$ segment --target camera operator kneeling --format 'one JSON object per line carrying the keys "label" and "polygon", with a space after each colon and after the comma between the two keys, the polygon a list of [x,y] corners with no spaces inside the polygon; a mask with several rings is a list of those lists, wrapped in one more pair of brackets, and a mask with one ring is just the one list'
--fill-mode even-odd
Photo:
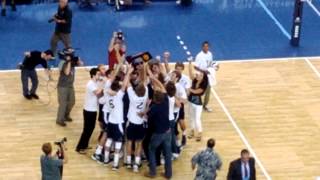
{"label": "camera operator kneeling", "polygon": [[64,153],[64,157],[63,159],[59,159],[58,156],[52,155],[52,147],[51,143],[44,143],[42,146],[42,151],[44,152],[43,156],[42,154],[40,160],[41,166],[42,180],[61,180],[62,178],[61,169],[64,163],[65,164],[66,164],[68,160],[68,156],[67,156],[65,147],[62,143],[62,145],[58,147],[63,149],[61,149]]}

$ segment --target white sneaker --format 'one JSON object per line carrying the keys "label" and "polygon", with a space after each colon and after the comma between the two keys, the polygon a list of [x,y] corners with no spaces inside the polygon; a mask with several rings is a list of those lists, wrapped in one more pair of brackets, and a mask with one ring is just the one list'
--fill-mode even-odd
{"label": "white sneaker", "polygon": [[174,160],[178,159],[179,155],[178,153],[172,153],[172,160]]}
{"label": "white sneaker", "polygon": [[133,172],[138,173],[139,172],[139,168],[137,164],[134,164],[133,167]]}
{"label": "white sneaker", "polygon": [[206,106],[202,108],[204,109],[204,110],[208,112],[212,112],[212,109]]}

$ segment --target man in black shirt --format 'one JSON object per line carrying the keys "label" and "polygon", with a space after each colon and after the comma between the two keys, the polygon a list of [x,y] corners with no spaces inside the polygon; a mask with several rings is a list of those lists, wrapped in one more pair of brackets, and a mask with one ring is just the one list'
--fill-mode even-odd
{"label": "man in black shirt", "polygon": [[165,175],[164,173],[165,178],[170,179],[172,176],[172,164],[171,159],[172,155],[171,148],[171,135],[169,117],[169,99],[165,89],[161,82],[149,74],[154,86],[153,102],[148,113],[147,112],[148,119],[148,123],[153,131],[150,141],[149,148],[149,172],[145,175],[152,178],[156,176],[156,151],[160,145],[162,147],[165,160]]}
{"label": "man in black shirt", "polygon": [[[45,68],[48,75],[50,78],[50,74],[48,68],[47,61],[50,60],[53,56],[52,50],[48,50],[44,52],[37,51],[25,52],[25,58],[22,64],[21,69],[21,78],[23,90],[23,94],[26,99],[31,100],[32,98],[39,99],[38,95],[36,95],[36,90],[38,86],[38,79],[36,71],[35,72],[35,67],[40,64],[41,64],[43,68]],[[28,85],[28,78],[32,79],[31,80],[32,86],[30,91],[29,92]]]}
{"label": "man in black shirt", "polygon": [[71,48],[71,37],[70,37],[72,21],[72,12],[68,5],[68,0],[60,0],[57,14],[55,14],[52,20],[56,22],[55,32],[53,33],[50,44],[51,44],[51,49],[55,55],[56,52],[57,46],[57,45],[60,40],[62,41],[66,49],[67,48]]}

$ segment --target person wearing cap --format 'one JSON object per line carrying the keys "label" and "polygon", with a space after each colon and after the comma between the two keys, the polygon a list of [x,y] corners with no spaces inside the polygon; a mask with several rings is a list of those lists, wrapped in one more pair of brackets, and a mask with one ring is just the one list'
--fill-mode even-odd
{"label": "person wearing cap", "polygon": [[[53,52],[50,50],[48,50],[43,52],[37,51],[29,51],[24,53],[25,58],[23,62],[20,67],[21,69],[21,79],[22,83],[23,95],[26,99],[31,100],[32,98],[37,99],[39,99],[39,97],[36,93],[36,92],[38,85],[38,77],[35,68],[37,65],[41,64],[49,78],[50,80],[50,70],[49,72],[47,61],[53,58]],[[29,88],[28,83],[30,77],[32,85],[30,91]]]}

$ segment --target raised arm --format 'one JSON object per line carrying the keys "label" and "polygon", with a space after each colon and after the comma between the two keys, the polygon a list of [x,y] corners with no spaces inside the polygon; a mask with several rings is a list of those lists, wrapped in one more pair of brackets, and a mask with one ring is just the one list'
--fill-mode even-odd
{"label": "raised arm", "polygon": [[122,91],[125,91],[129,82],[130,76],[134,69],[134,68],[130,65],[128,69],[122,85]]}
{"label": "raised arm", "polygon": [[166,93],[166,90],[164,86],[158,79],[153,76],[149,78],[152,80],[155,90],[156,89],[158,89],[160,92],[165,93]]}
{"label": "raised arm", "polygon": [[193,72],[193,68],[194,68],[192,63],[193,62],[189,61],[189,76],[192,81],[194,78],[195,78]]}
{"label": "raised arm", "polygon": [[116,35],[117,32],[113,32],[112,38],[111,39],[109,43],[108,51],[112,51],[113,50],[113,46],[115,41]]}
{"label": "raised arm", "polygon": [[166,53],[165,51],[163,56],[166,72],[167,73],[171,72],[170,71],[170,68],[168,63],[170,55],[170,54],[167,50]]}

